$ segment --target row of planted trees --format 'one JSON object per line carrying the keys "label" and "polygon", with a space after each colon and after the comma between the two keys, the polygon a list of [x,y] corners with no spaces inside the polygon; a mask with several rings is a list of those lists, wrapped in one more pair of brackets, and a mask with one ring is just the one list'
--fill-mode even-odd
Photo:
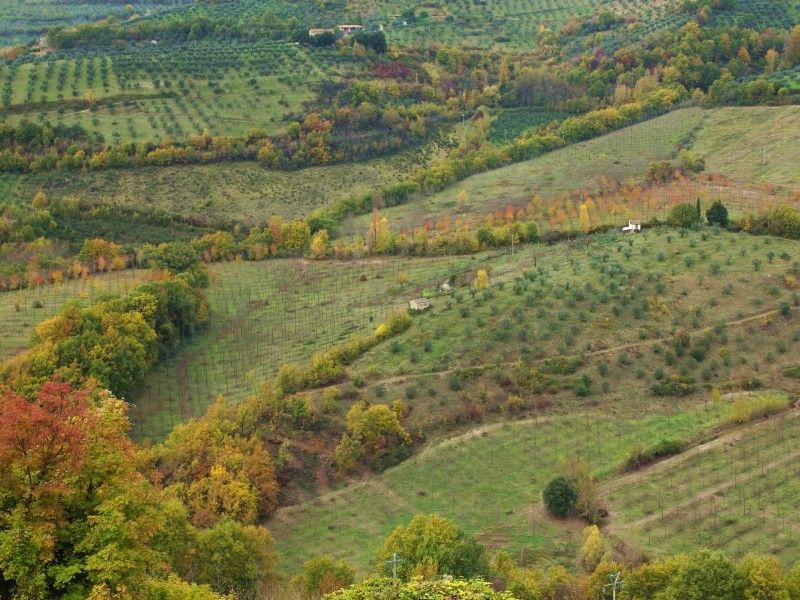
{"label": "row of planted trees", "polygon": [[[409,201],[417,188],[403,184],[384,190],[382,194],[343,199],[303,220],[286,221],[276,216],[263,226],[252,228],[245,238],[225,230],[206,234],[188,244],[206,263],[239,259],[261,260],[271,257],[306,256],[315,259],[404,254],[417,256],[473,253],[487,248],[505,247],[622,226],[628,218],[687,226],[685,219],[673,220],[672,214],[677,206],[684,204],[697,205],[701,217],[712,205],[723,204],[728,214],[724,221],[715,222],[723,226],[731,224],[746,231],[766,232],[785,237],[797,237],[796,215],[797,197],[780,196],[771,186],[748,190],[716,176],[689,177],[667,165],[672,176],[667,182],[653,181],[644,185],[601,179],[597,185],[547,198],[537,195],[523,205],[510,203],[485,214],[474,214],[464,211],[412,226],[394,227],[377,207]],[[2,248],[11,262],[0,274],[0,289],[32,288],[73,278],[85,278],[92,273],[119,270],[133,265],[146,266],[155,246],[145,245],[139,253],[102,239],[86,240],[75,258],[58,257],[59,248],[41,237],[57,227],[56,219],[46,207],[47,200],[41,193],[34,201],[34,212],[6,222],[8,238],[28,230],[30,241],[19,240]],[[352,238],[331,239],[331,233],[344,219],[371,210],[373,214],[363,233]]]}

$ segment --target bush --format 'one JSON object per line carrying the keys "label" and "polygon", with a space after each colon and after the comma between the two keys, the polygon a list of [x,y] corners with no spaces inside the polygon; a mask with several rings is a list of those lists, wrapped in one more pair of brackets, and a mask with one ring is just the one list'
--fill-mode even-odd
{"label": "bush", "polygon": [[674,374],[659,382],[651,384],[651,393],[656,396],[684,396],[689,395],[695,391],[694,381],[693,377]]}
{"label": "bush", "polygon": [[679,158],[684,167],[690,171],[697,173],[701,172],[705,170],[705,164],[704,159],[692,151],[687,149],[682,149],[679,153]]}
{"label": "bush", "polygon": [[546,373],[560,375],[570,375],[576,373],[582,363],[581,359],[578,357],[558,357],[545,360],[542,363],[541,370]]}
{"label": "bush", "polygon": [[457,391],[461,389],[461,379],[458,373],[454,372],[449,375],[448,379],[448,383],[449,387],[452,391]]}
{"label": "bush", "polygon": [[673,207],[669,213],[667,221],[670,226],[687,228],[700,223],[701,218],[697,208],[691,204],[684,202],[682,202]]}
{"label": "bush", "polygon": [[715,201],[706,212],[706,218],[710,226],[711,225],[718,225],[721,227],[727,227],[729,220],[728,210],[721,201]]}
{"label": "bush", "polygon": [[634,470],[642,466],[652,463],[661,458],[678,454],[683,451],[685,445],[681,440],[665,439],[648,448],[640,443],[635,444],[629,451],[624,466],[626,470]]}
{"label": "bush", "polygon": [[775,235],[791,238],[796,238],[800,237],[800,212],[796,209],[787,205],[783,205],[776,208],[771,214],[768,220],[768,230]]}
{"label": "bush", "polygon": [[543,500],[548,511],[555,516],[562,518],[569,516],[574,509],[578,499],[578,494],[573,485],[565,476],[557,476],[548,483],[543,492]]}
{"label": "bush", "polygon": [[788,377],[800,379],[800,365],[788,368],[783,371],[783,374]]}
{"label": "bush", "polygon": [[782,393],[762,393],[757,395],[747,396],[740,396],[736,398],[726,412],[725,421],[731,423],[743,424],[760,417],[764,418],[770,415],[781,411],[788,407],[789,403],[789,397]]}

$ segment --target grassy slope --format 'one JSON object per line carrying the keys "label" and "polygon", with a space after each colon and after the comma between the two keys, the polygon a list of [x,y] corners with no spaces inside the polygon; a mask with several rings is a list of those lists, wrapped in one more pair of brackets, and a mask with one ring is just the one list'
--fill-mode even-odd
{"label": "grassy slope", "polygon": [[788,564],[796,558],[800,549],[797,533],[797,498],[800,491],[797,462],[800,451],[800,415],[795,411],[726,435],[718,442],[705,445],[698,450],[675,458],[641,476],[625,477],[611,484],[609,499],[617,511],[613,523],[614,529],[665,552],[674,553],[700,546],[716,546],[738,557],[752,551],[773,554]]}
{"label": "grassy slope", "polygon": [[213,221],[230,219],[263,223],[276,214],[290,219],[308,216],[313,210],[343,196],[366,193],[408,178],[413,172],[439,158],[445,152],[436,141],[391,156],[358,163],[309,168],[291,172],[270,171],[256,163],[224,163],[211,165],[104,171],[64,176],[58,173],[33,175],[17,178],[6,177],[11,198],[27,202],[40,190],[44,190],[48,197],[76,197],[93,203],[119,205],[134,208],[159,208],[173,214],[206,217]]}
{"label": "grassy slope", "polygon": [[[440,220],[447,213],[453,220],[463,215],[481,215],[510,204],[522,208],[536,194],[546,197],[556,196],[566,189],[578,189],[595,181],[601,173],[607,178],[643,180],[649,161],[668,159],[674,155],[677,143],[697,126],[697,137],[692,149],[706,160],[706,170],[732,178],[743,186],[756,186],[767,181],[789,191],[800,189],[800,181],[791,149],[798,143],[800,111],[797,107],[748,107],[704,110],[694,108],[678,110],[658,118],[591,140],[570,146],[535,159],[475,175],[432,195],[383,211],[395,230],[417,227],[430,220]],[[349,220],[342,231],[353,235],[364,233],[369,216]],[[466,202],[459,206],[458,195],[466,192]],[[763,146],[767,146],[767,165],[763,164]]]}
{"label": "grassy slope", "polygon": [[796,167],[796,150],[800,141],[800,106],[776,107],[765,107],[729,108],[711,111],[707,113],[692,149],[705,158],[707,171],[721,173],[740,181],[758,183],[767,182],[792,190],[800,190],[800,174]]}
{"label": "grassy slope", "polygon": [[[593,182],[601,172],[609,179],[643,178],[649,162],[668,158],[677,144],[700,120],[702,113],[699,109],[685,109],[585,142],[575,144],[534,159],[472,176],[440,192],[405,205],[385,210],[384,214],[396,228],[408,228],[421,225],[428,219],[440,219],[446,214],[456,217],[461,214],[483,214],[498,208],[504,209],[507,204],[523,205],[536,194],[546,197],[568,189],[576,189]],[[368,221],[368,216],[352,220],[351,231],[360,233]],[[468,196],[462,208],[457,205],[457,197],[463,190]]]}
{"label": "grassy slope", "polygon": [[560,460],[578,455],[591,462],[593,469],[612,470],[619,465],[632,442],[656,443],[665,434],[691,436],[715,421],[713,410],[688,407],[670,416],[643,413],[654,407],[641,403],[637,415],[609,403],[600,410],[586,403],[586,409],[566,414],[484,427],[430,448],[383,474],[329,494],[309,503],[282,509],[267,524],[277,540],[283,568],[291,574],[314,554],[327,554],[353,563],[364,576],[369,570],[369,562],[392,529],[418,513],[440,513],[455,521],[492,549],[523,550],[528,557],[569,562],[579,544],[580,528],[571,523],[565,527],[544,517],[538,503],[545,483],[558,473]]}
{"label": "grassy slope", "polygon": [[[212,267],[214,282],[208,291],[211,304],[210,329],[191,343],[177,355],[152,371],[134,401],[132,434],[137,439],[162,440],[181,419],[201,415],[219,393],[236,402],[256,391],[262,381],[273,378],[279,367],[286,363],[308,365],[313,354],[360,335],[371,335],[377,326],[393,311],[403,309],[410,298],[417,297],[422,289],[448,277],[450,273],[462,271],[473,261],[471,257],[410,260],[380,259],[344,262],[313,262],[302,260],[274,260],[257,263],[229,263]],[[400,269],[408,271],[411,282],[402,290],[395,280]]]}
{"label": "grassy slope", "polygon": [[[543,517],[537,505],[542,485],[556,470],[558,459],[577,453],[590,461],[594,473],[611,481],[623,456],[634,442],[653,443],[665,437],[691,438],[718,421],[721,407],[703,403],[708,396],[701,384],[737,388],[742,378],[756,376],[766,385],[793,389],[794,383],[781,375],[782,368],[795,362],[797,318],[762,316],[792,295],[780,282],[798,248],[797,242],[728,234],[679,236],[650,232],[634,238],[629,259],[623,240],[584,248],[564,245],[537,249],[537,264],[547,275],[517,295],[511,281],[526,267],[534,271],[531,250],[483,262],[494,267],[491,299],[465,292],[434,300],[432,311],[416,318],[414,327],[393,343],[378,346],[352,367],[368,384],[367,396],[383,402],[400,397],[413,409],[406,425],[410,431],[451,432],[468,405],[481,406],[485,418],[494,421],[503,408],[511,366],[525,349],[540,370],[539,358],[586,353],[575,376],[554,377],[556,388],[528,401],[540,407],[533,421],[491,428],[490,433],[466,435],[462,440],[422,454],[383,474],[306,503],[283,509],[267,524],[276,535],[284,566],[290,572],[315,553],[327,553],[352,560],[363,571],[387,532],[416,512],[442,512],[473,531],[492,548],[507,548],[544,560],[569,560],[576,546],[576,523],[563,528]],[[658,368],[670,373],[684,372],[698,381],[698,393],[686,400],[656,401],[647,391]],[[695,341],[704,335],[703,328],[719,324],[705,359],[669,356],[666,342],[677,330],[691,331]],[[607,253],[628,275],[599,275],[588,259]],[[664,543],[624,529],[625,538],[656,552],[668,549]],[[635,310],[650,298],[663,299],[668,313]],[[585,400],[572,392],[572,381],[586,375],[590,394]],[[462,389],[454,392],[449,385],[453,374],[460,373]],[[787,514],[780,513],[764,521],[772,529]],[[764,263],[756,273],[751,262],[756,257]],[[721,273],[712,276],[709,265],[720,264]],[[783,494],[783,481],[776,482],[775,494]],[[464,367],[482,367],[470,377]],[[787,256],[769,262],[768,253]],[[583,299],[576,300],[574,290],[583,290]],[[792,547],[787,545],[780,554],[786,558]]]}

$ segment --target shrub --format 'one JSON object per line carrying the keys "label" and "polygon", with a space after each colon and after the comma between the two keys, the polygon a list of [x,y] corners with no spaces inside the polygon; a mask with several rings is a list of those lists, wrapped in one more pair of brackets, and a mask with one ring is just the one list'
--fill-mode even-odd
{"label": "shrub", "polygon": [[412,318],[407,311],[398,311],[390,315],[386,323],[389,335],[393,335],[404,331],[410,327],[412,323]]}
{"label": "shrub", "polygon": [[626,459],[624,468],[627,470],[634,470],[640,467],[654,462],[659,459],[677,454],[683,451],[685,444],[681,440],[665,439],[648,448],[640,443],[635,444],[629,451]]}
{"label": "shrub", "polygon": [[782,393],[762,393],[749,396],[740,396],[736,398],[726,412],[725,421],[731,423],[743,424],[751,421],[756,418],[762,417],[763,418],[781,411],[788,407],[789,403],[789,399],[787,395]]}
{"label": "shrub", "polygon": [[700,215],[696,207],[691,204],[682,201],[671,209],[667,220],[668,224],[674,227],[690,227],[700,222]]}
{"label": "shrub", "polygon": [[286,364],[279,369],[276,378],[276,387],[285,394],[292,394],[300,390],[303,386],[303,375],[300,369],[296,365]]}
{"label": "shrub", "polygon": [[742,380],[740,384],[741,388],[745,390],[752,390],[757,389],[763,386],[763,383],[758,377],[752,376]]}
{"label": "shrub", "polygon": [[784,376],[800,379],[800,365],[788,368],[783,371]]}
{"label": "shrub", "polygon": [[684,396],[689,395],[695,391],[694,379],[687,375],[680,375],[674,374],[659,382],[651,384],[651,393],[656,396]]}
{"label": "shrub", "polygon": [[728,210],[721,201],[715,201],[706,212],[706,218],[710,226],[711,225],[718,225],[721,227],[727,227],[729,220]]}
{"label": "shrub", "polygon": [[461,389],[461,378],[459,374],[454,372],[449,375],[448,379],[448,383],[449,387],[452,391],[457,391]]}
{"label": "shrub", "polygon": [[557,357],[543,361],[541,370],[546,373],[560,375],[570,375],[575,373],[580,368],[582,360],[578,357]]}
{"label": "shrub", "polygon": [[800,212],[796,209],[787,205],[783,205],[776,208],[771,214],[768,220],[768,228],[770,232],[776,235],[792,238],[800,237]]}
{"label": "shrub", "polygon": [[548,511],[556,517],[564,518],[571,514],[574,509],[578,499],[578,494],[573,485],[565,476],[557,476],[548,483],[543,492],[543,500]]}

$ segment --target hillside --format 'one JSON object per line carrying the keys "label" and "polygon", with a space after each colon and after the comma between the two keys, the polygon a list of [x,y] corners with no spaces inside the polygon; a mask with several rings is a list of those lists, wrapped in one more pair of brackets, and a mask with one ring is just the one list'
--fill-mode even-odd
{"label": "hillside", "polygon": [[773,108],[733,108],[706,112],[691,148],[706,160],[706,168],[709,172],[722,174],[744,184],[768,184],[792,191],[800,190],[797,170],[793,168],[789,157],[800,139],[800,109],[795,106]]}
{"label": "hillside", "polygon": [[192,218],[199,222],[219,223],[228,221],[251,223],[267,222],[274,214],[290,219],[307,217],[316,209],[344,197],[363,194],[403,181],[418,170],[437,162],[448,150],[453,136],[446,131],[421,146],[386,157],[356,163],[308,168],[296,171],[274,171],[253,162],[207,165],[148,168],[119,171],[103,171],[71,174],[45,173],[8,177],[8,198],[22,204],[42,189],[51,198],[67,201],[77,198],[91,206],[119,206],[135,210],[160,210],[172,215]]}
{"label": "hillside", "polygon": [[[798,339],[794,311],[780,317],[781,298],[799,298],[780,282],[797,250],[796,244],[729,234],[651,232],[628,240],[600,237],[586,245],[524,249],[517,254],[475,264],[491,269],[492,286],[476,294],[463,290],[434,299],[431,312],[416,317],[413,329],[362,357],[351,370],[367,383],[366,397],[378,402],[399,398],[412,409],[406,426],[431,440],[417,456],[385,472],[278,512],[268,524],[285,549],[285,566],[292,571],[313,552],[345,558],[365,571],[377,547],[342,540],[379,540],[417,511],[443,513],[471,530],[491,548],[526,554],[534,562],[570,559],[579,540],[576,524],[547,520],[538,504],[543,484],[558,471],[560,460],[581,457],[608,491],[611,530],[624,541],[648,552],[665,553],[700,543],[722,547],[736,556],[751,549],[736,540],[745,533],[758,537],[762,549],[790,560],[794,552],[785,523],[793,509],[777,500],[790,496],[794,478],[785,461],[773,464],[763,449],[772,448],[772,434],[783,440],[778,458],[797,449],[797,415],[730,434],[724,429],[732,395],[751,386],[795,391],[798,385],[782,371],[795,363],[791,349]],[[665,468],[654,468],[652,478],[667,477],[673,491],[654,498],[652,491],[666,487],[652,482],[647,468],[632,478],[618,472],[634,443],[649,447],[666,438],[700,442],[722,434],[729,441],[703,445]],[[712,514],[695,502],[718,484],[721,497]],[[653,388],[672,380],[686,386],[686,391],[654,396]],[[740,519],[737,501],[774,507],[769,513],[747,512]],[[520,364],[529,364],[538,384],[528,389],[520,377]],[[733,446],[752,462],[725,462],[723,450]],[[688,530],[679,521],[690,506],[697,524]],[[738,473],[748,473],[746,488],[727,483]],[[676,353],[675,340],[687,333],[692,343]],[[664,518],[650,518],[654,501],[664,508]],[[710,389],[723,390],[723,400],[712,403]],[[686,476],[689,492],[672,484]],[[464,433],[443,442],[455,427]],[[759,537],[765,528],[775,535]]]}
{"label": "hillside", "polygon": [[0,6],[0,597],[150,600],[372,600],[377,597],[437,600],[598,600],[620,592],[620,598],[800,599],[798,499],[800,487],[800,184],[796,157],[800,134],[800,0],[167,0],[7,0]]}

